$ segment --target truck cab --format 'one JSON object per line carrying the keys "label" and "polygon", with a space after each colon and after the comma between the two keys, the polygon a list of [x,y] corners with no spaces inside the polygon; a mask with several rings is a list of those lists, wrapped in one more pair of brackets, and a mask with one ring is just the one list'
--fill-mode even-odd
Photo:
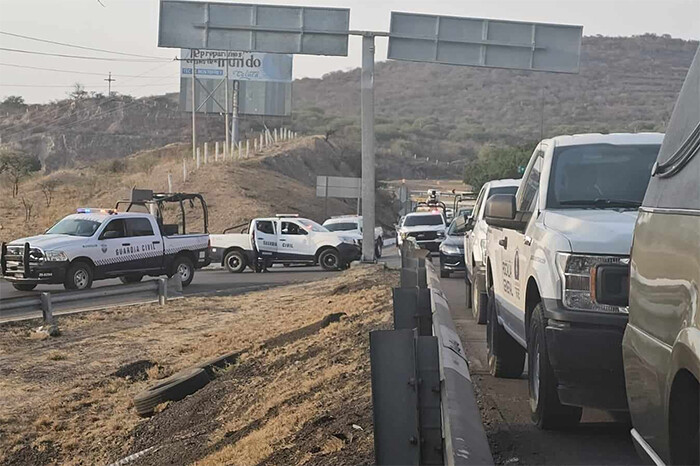
{"label": "truck cab", "polygon": [[621,348],[622,337],[627,321],[627,307],[596,304],[591,295],[597,265],[603,263],[628,263],[634,226],[663,137],[656,133],[634,134],[589,134],[557,137],[543,141],[536,147],[515,195],[501,193],[486,200],[484,215],[488,228],[486,246],[486,284],[488,292],[487,323],[487,340],[490,372],[497,377],[520,377],[527,354],[530,404],[533,421],[542,429],[564,428],[579,422],[583,406],[620,412],[627,410]]}

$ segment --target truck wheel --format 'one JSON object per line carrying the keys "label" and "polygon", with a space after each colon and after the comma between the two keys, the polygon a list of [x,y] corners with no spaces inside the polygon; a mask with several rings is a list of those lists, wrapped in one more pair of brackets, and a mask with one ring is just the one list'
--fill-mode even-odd
{"label": "truck wheel", "polygon": [[233,250],[228,253],[225,257],[224,262],[226,269],[231,273],[242,273],[247,266],[247,261],[245,256],[242,251],[237,250]]}
{"label": "truck wheel", "polygon": [[179,273],[183,287],[187,287],[192,281],[194,277],[194,267],[192,262],[187,256],[181,255],[176,258],[172,266],[174,273]]}
{"label": "truck wheel", "polygon": [[68,290],[82,290],[91,288],[93,280],[93,274],[92,267],[88,264],[84,262],[74,262],[67,270],[64,282],[64,287]]}
{"label": "truck wheel", "polygon": [[582,413],[582,408],[578,407],[562,405],[559,400],[555,375],[550,364],[545,342],[545,322],[543,306],[540,302],[534,310],[530,322],[528,345],[528,366],[529,396],[532,419],[539,429],[549,430],[569,428],[579,423]]}
{"label": "truck wheel", "polygon": [[334,249],[324,249],[319,256],[318,262],[324,270],[330,271],[339,270],[341,262],[340,260],[339,253]]}
{"label": "truck wheel", "polygon": [[487,315],[488,295],[484,293],[479,290],[478,286],[472,284],[470,288],[471,288],[471,297],[470,295],[472,313],[475,320],[478,324],[486,324],[487,320]]}
{"label": "truck wheel", "polygon": [[16,290],[21,291],[31,291],[36,288],[37,284],[29,284],[13,283],[12,285]]}
{"label": "truck wheel", "polygon": [[121,276],[119,277],[120,281],[124,284],[131,284],[141,282],[143,278],[143,274],[128,274],[130,275]]}
{"label": "truck wheel", "polygon": [[488,364],[491,375],[500,378],[517,378],[521,376],[524,370],[525,354],[525,349],[520,346],[497,321],[495,301],[492,288],[489,293],[488,306],[487,327]]}
{"label": "truck wheel", "polygon": [[376,258],[380,258],[382,257],[383,247],[383,241],[380,239],[376,241],[375,246],[375,254]]}

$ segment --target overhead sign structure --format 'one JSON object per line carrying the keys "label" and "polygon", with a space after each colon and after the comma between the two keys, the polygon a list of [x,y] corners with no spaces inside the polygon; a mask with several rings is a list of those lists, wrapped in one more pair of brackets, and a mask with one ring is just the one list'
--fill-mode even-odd
{"label": "overhead sign structure", "polygon": [[348,49],[349,9],[304,7],[185,1],[181,0],[160,0],[159,47],[242,51],[320,55],[347,56]]}
{"label": "overhead sign structure", "polygon": [[[236,110],[238,115],[277,116],[291,116],[292,98],[292,84],[287,82],[245,81],[238,81],[237,86],[237,105]],[[197,66],[197,84],[194,92],[196,105],[195,110],[200,113],[227,113],[232,114],[234,109],[231,103],[227,105],[227,97],[226,82],[221,79],[200,79],[198,65]],[[179,106],[181,111],[192,112],[192,77],[181,77],[180,85]],[[228,80],[228,87],[229,92],[228,99],[231,100],[231,91],[234,87],[235,80]]]}
{"label": "overhead sign structure", "polygon": [[392,59],[468,66],[568,73],[578,73],[581,42],[583,26],[578,26],[460,17],[441,16],[392,12],[390,29],[388,58]]}
{"label": "overhead sign structure", "polygon": [[258,53],[231,51],[206,50],[198,49],[181,49],[180,55],[181,77],[192,77],[193,64],[194,60],[197,79],[204,79],[221,80],[228,76],[228,80],[278,82],[291,83],[292,79],[293,55],[287,54]]}
{"label": "overhead sign structure", "polygon": [[361,197],[361,178],[347,177],[317,176],[316,191],[317,197],[324,197],[343,198],[356,199]]}

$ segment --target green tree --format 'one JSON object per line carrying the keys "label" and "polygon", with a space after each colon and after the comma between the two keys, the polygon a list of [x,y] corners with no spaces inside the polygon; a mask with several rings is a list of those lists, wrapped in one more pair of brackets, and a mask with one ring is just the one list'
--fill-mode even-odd
{"label": "green tree", "polygon": [[0,104],[4,107],[8,107],[13,108],[22,109],[27,107],[23,97],[19,96],[7,96]]}
{"label": "green tree", "polygon": [[0,174],[6,175],[12,185],[12,194],[13,198],[17,196],[19,192],[19,183],[31,173],[41,170],[41,163],[36,156],[31,156],[19,151],[8,148],[2,148],[0,151]]}
{"label": "green tree", "polygon": [[522,169],[526,166],[535,144],[527,144],[518,146],[504,146],[486,145],[481,148],[476,159],[467,164],[464,171],[464,182],[472,186],[474,190],[478,190],[488,181],[506,178],[520,178],[522,175]]}

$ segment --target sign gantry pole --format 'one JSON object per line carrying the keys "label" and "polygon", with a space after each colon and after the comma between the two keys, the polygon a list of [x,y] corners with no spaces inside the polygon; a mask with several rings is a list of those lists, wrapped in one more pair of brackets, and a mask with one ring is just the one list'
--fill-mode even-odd
{"label": "sign gantry pole", "polygon": [[232,132],[232,141],[234,145],[238,143],[239,137],[239,109],[240,83],[237,79],[233,83],[233,105],[232,126],[231,130]]}
{"label": "sign gantry pole", "polygon": [[362,184],[363,226],[362,262],[375,262],[374,236],[375,222],[375,146],[374,123],[374,74],[375,40],[373,33],[366,32],[362,37],[361,103],[362,162]]}
{"label": "sign gantry pole", "polygon": [[192,110],[192,154],[193,160],[196,159],[196,97],[195,93],[196,79],[196,61],[191,54],[192,60],[192,84],[191,88]]}
{"label": "sign gantry pole", "polygon": [[225,127],[226,139],[224,151],[224,159],[230,155],[231,149],[230,135],[229,110],[229,60],[228,55],[226,58],[225,73],[224,77],[225,81],[225,122]]}

